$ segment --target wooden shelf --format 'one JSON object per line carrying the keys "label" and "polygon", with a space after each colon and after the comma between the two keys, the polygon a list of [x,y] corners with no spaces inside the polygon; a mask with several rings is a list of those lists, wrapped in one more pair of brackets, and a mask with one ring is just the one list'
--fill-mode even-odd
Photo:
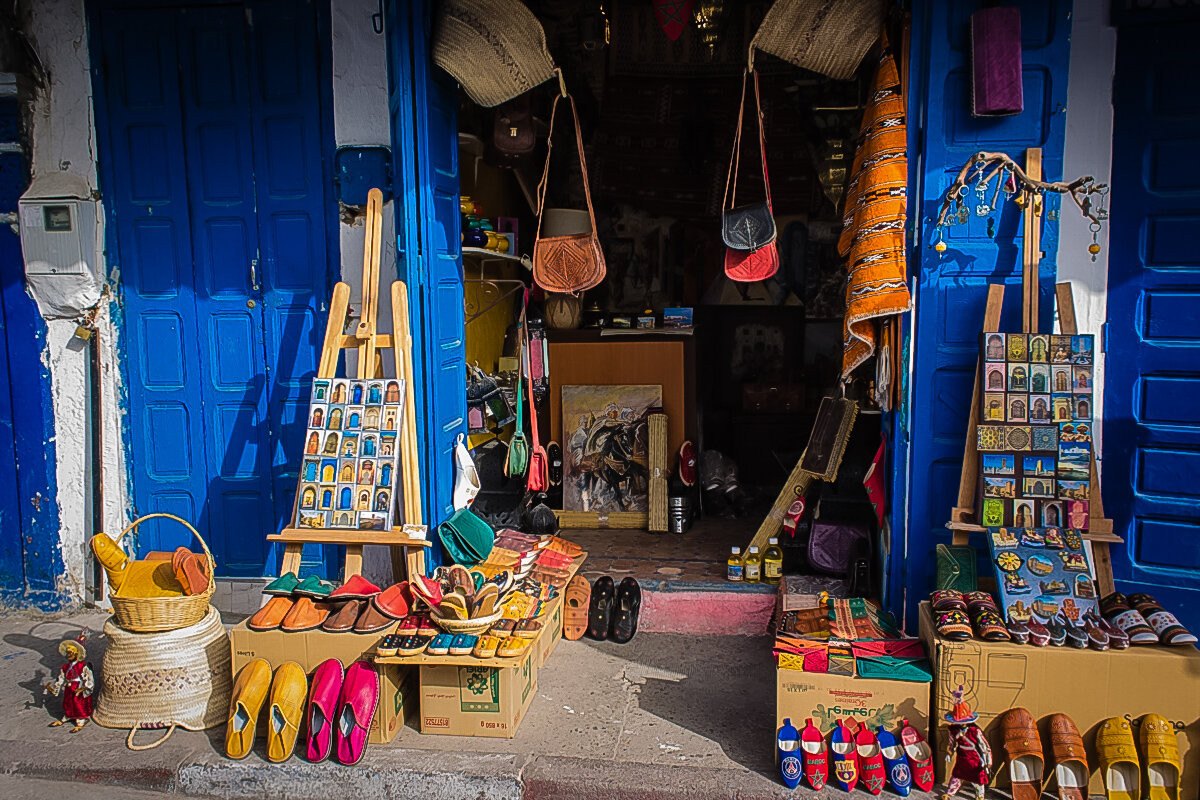
{"label": "wooden shelf", "polygon": [[268,541],[291,543],[312,543],[361,546],[370,544],[379,545],[428,548],[432,546],[428,538],[418,538],[405,534],[401,528],[390,531],[380,531],[345,529],[294,528],[284,528],[280,533],[267,535]]}

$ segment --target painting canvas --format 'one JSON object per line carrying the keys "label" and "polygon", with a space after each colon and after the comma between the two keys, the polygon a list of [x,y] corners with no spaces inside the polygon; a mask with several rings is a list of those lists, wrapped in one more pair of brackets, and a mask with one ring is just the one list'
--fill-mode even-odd
{"label": "painting canvas", "polygon": [[564,510],[608,512],[644,512],[648,510],[648,411],[662,405],[662,385],[609,385],[605,386],[562,386],[563,431],[564,432],[563,503]]}
{"label": "painting canvas", "polygon": [[395,486],[399,468],[395,448],[403,394],[403,381],[395,379],[351,380],[317,378],[313,383],[297,497],[295,523],[296,527],[383,530],[393,527],[395,503]]}

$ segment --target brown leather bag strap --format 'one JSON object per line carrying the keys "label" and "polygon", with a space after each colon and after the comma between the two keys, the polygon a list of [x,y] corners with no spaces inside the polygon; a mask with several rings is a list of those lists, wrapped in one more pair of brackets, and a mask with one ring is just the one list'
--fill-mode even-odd
{"label": "brown leather bag strap", "polygon": [[771,195],[767,170],[765,147],[765,137],[758,74],[755,70],[746,70],[743,74],[743,83],[739,106],[738,119],[722,205],[722,209],[730,208],[736,205],[736,196],[737,176],[740,165],[740,145],[742,135],[747,78],[753,73],[761,164],[767,207],[771,207]]}
{"label": "brown leather bag strap", "polygon": [[548,147],[544,170],[542,178],[538,185],[538,224],[535,240],[540,237],[548,182],[550,162],[552,151],[554,122],[558,103],[561,97],[565,96],[569,101],[572,115],[586,201],[593,234],[597,231],[590,189],[586,160],[580,127],[575,103],[573,97],[568,93],[564,94],[560,92],[554,99],[549,126]]}

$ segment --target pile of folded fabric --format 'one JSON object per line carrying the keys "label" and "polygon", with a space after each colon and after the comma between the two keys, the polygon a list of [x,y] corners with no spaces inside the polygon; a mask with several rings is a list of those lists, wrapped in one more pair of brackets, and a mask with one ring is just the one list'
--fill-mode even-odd
{"label": "pile of folded fabric", "polygon": [[815,608],[790,611],[782,615],[776,634],[774,653],[781,668],[858,677],[916,681],[930,681],[932,676],[930,664],[920,640],[903,637],[888,615],[863,598],[836,599],[824,598]]}

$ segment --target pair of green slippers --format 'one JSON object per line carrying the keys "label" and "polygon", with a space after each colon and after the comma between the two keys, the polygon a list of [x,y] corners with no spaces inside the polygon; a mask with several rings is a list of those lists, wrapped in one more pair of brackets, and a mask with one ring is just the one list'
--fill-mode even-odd
{"label": "pair of green slippers", "polygon": [[316,599],[322,599],[327,597],[333,592],[335,585],[331,582],[320,579],[312,574],[301,581],[294,572],[288,572],[268,584],[263,591],[264,594],[282,596],[294,595],[299,596],[306,596]]}

